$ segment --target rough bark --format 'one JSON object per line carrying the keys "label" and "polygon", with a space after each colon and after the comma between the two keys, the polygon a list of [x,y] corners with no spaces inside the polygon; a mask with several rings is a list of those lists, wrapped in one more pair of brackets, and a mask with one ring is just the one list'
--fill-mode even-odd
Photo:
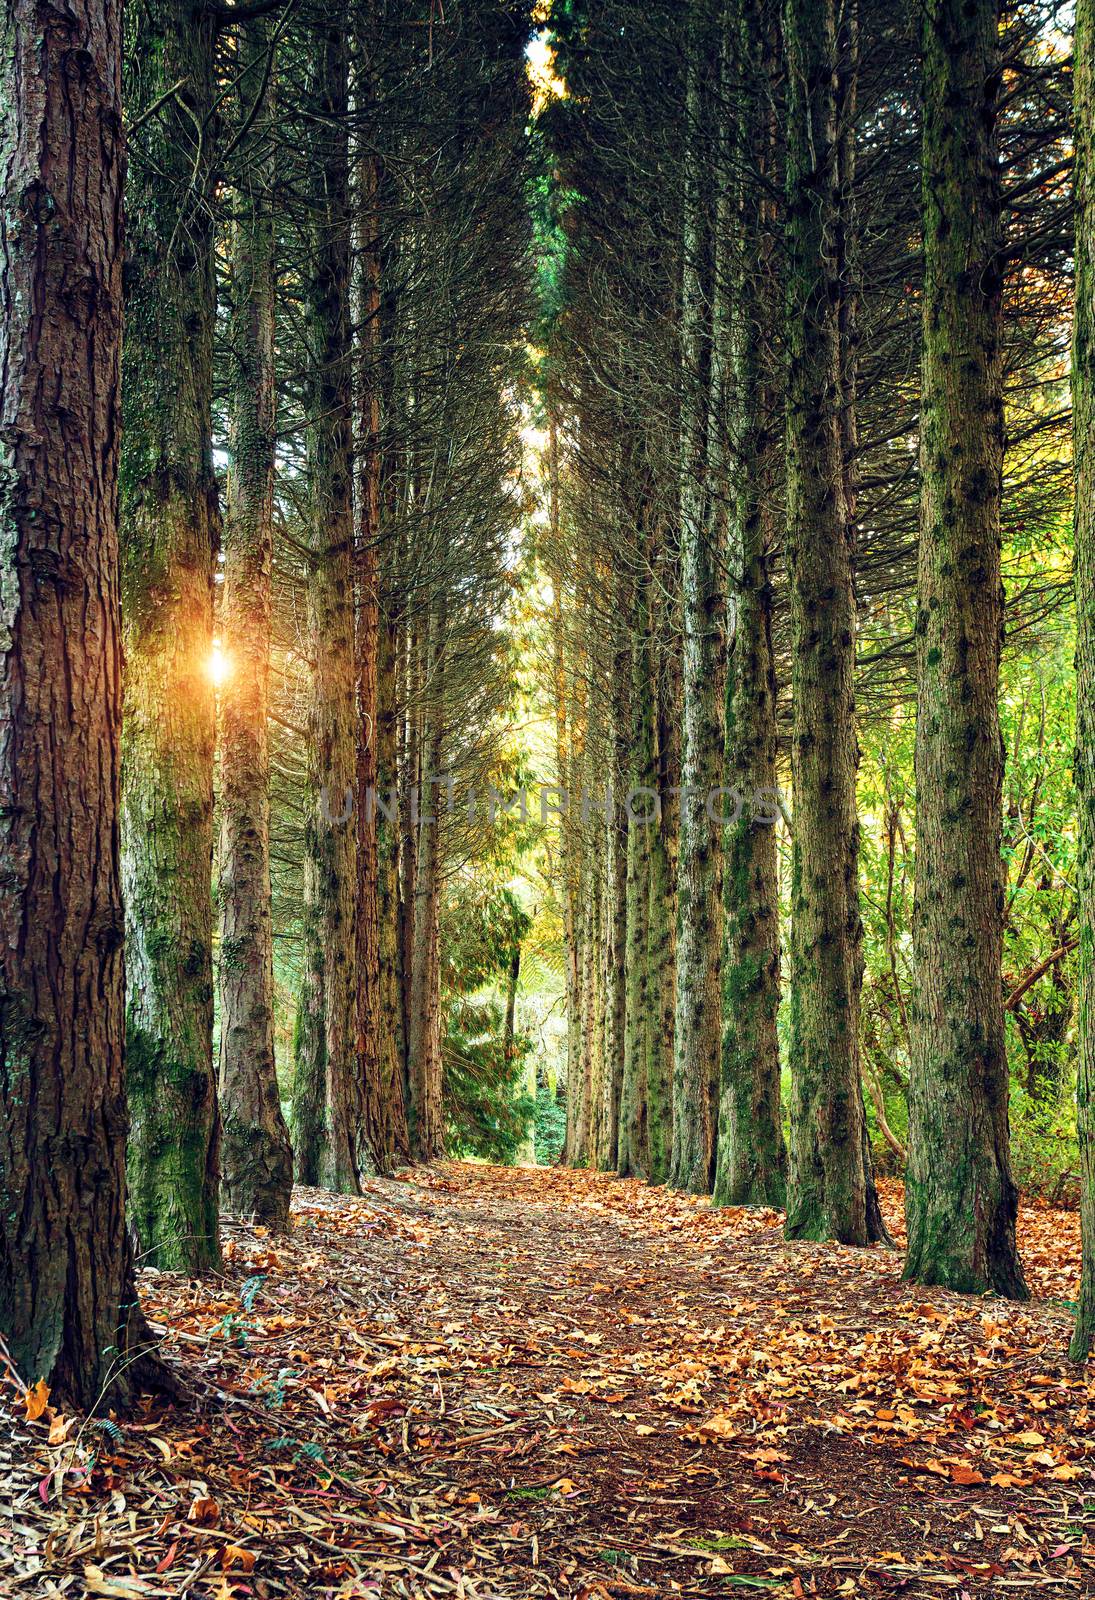
{"label": "rough bark", "polygon": [[425,664],[424,650],[427,636],[420,618],[415,618],[406,629],[402,662],[405,691],[403,702],[409,708],[403,719],[403,748],[400,769],[400,855],[399,944],[402,979],[400,994],[403,1017],[405,1103],[409,1138],[411,1134],[413,1091],[411,1081],[411,999],[419,838],[417,820],[422,769],[421,756],[421,711]]}
{"label": "rough bark", "polygon": [[[679,811],[671,804],[663,803],[662,823],[651,832],[646,954],[651,1012],[646,1063],[647,1140],[649,1148],[648,1179],[656,1184],[668,1181],[673,1149],[673,1073],[676,1002],[676,871]],[[653,689],[655,700],[655,788],[665,801],[680,783],[679,715],[680,686],[675,657],[670,657]]]}
{"label": "rough bark", "polygon": [[385,581],[382,590],[382,616],[378,678],[377,734],[377,783],[387,811],[377,810],[376,827],[380,974],[379,1065],[380,1091],[384,1109],[378,1155],[382,1168],[388,1170],[409,1158],[404,1079],[406,1062],[400,956],[399,839],[397,771],[399,725],[397,668],[400,646],[399,629],[393,613],[395,598]]}
{"label": "rough bark", "polygon": [[603,1117],[598,1163],[603,1170],[616,1171],[619,1156],[621,1105],[625,1071],[628,965],[628,829],[624,803],[627,785],[630,700],[630,585],[622,575],[616,574],[617,617],[613,651],[611,724],[612,746],[606,826],[607,921],[606,1054],[604,1078]]}
{"label": "rough bark", "polygon": [[[355,207],[360,231],[357,364],[357,486],[355,516],[357,721],[356,822],[357,834],[355,1078],[363,1109],[362,1125],[356,1129],[356,1161],[359,1172],[386,1166],[393,1139],[386,1125],[391,1112],[382,1077],[382,1020],[380,859],[376,795],[379,772],[378,714],[380,631],[380,560],[382,464],[380,442],[380,359],[381,261],[378,197],[378,164],[374,156],[361,154]],[[362,73],[358,75],[359,93],[367,92]]]}
{"label": "rough bark", "polygon": [[[297,1139],[319,1151],[319,1182],[335,1191],[353,1193],[360,1187],[357,1154],[358,1098],[355,1091],[355,939],[356,831],[353,818],[356,771],[351,405],[349,160],[347,143],[348,53],[342,24],[331,18],[316,25],[312,93],[315,107],[318,193],[311,230],[311,275],[306,287],[308,321],[315,358],[308,432],[312,557],[308,585],[308,616],[312,669],[308,744],[314,805],[305,828],[305,966],[322,980],[322,1059],[298,1060],[308,1091],[294,1098],[300,1112],[319,1105],[319,1085],[322,1080],[322,1128],[297,1126]],[[319,1030],[301,1030],[301,1047],[320,1049]]]}
{"label": "rough bark", "polygon": [[268,709],[276,426],[274,231],[269,205],[275,182],[269,142],[273,108],[269,57],[272,47],[269,24],[262,17],[240,25],[238,65],[241,119],[251,119],[245,146],[250,181],[234,195],[231,334],[233,411],[224,533],[224,580],[221,615],[224,649],[229,669],[221,698],[220,986],[221,1004],[219,1087],[222,1124],[222,1175],[224,1204],[279,1231],[288,1225],[293,1158],[279,1097],[274,1050],[274,991],[270,853]]}
{"label": "rough bark", "polygon": [[[617,1170],[621,1176],[646,1176],[649,1168],[649,1139],[647,1075],[652,1019],[651,971],[648,948],[651,846],[652,833],[662,826],[653,792],[635,798],[627,825],[626,904],[626,1004],[623,1073],[621,1092]],[[629,786],[655,792],[656,776],[654,768],[655,713],[650,654],[650,581],[645,576],[639,579],[631,645],[630,747]]]}
{"label": "rough bark", "polygon": [[438,951],[438,930],[441,877],[441,837],[444,794],[441,778],[443,754],[443,698],[446,612],[442,598],[430,613],[425,680],[429,687],[423,711],[422,755],[424,765],[418,792],[416,871],[413,902],[413,939],[409,969],[408,1008],[408,1072],[410,1087],[407,1121],[413,1158],[428,1162],[444,1154]]}
{"label": "rough bark", "polygon": [[786,0],[784,22],[790,90],[787,150],[788,244],[786,309],[789,358],[787,397],[787,553],[792,635],[792,773],[794,793],[790,1015],[792,1095],[786,1231],[789,1236],[865,1245],[880,1229],[868,1199],[869,1181],[858,1038],[862,932],[859,912],[854,669],[856,624],[851,533],[847,512],[841,427],[840,262],[835,251],[840,206],[836,93],[837,44],[833,0]]}
{"label": "rough bark", "polygon": [[[772,257],[776,216],[770,200],[758,207],[752,186],[741,182],[737,193],[730,445],[734,493],[728,549],[730,636],[727,689],[725,781],[741,805],[725,836],[722,1069],[715,1204],[784,1205],[786,1154],[780,1116],[780,1067],[776,1024],[780,975],[778,859],[773,798],[777,788],[776,676],[772,643],[772,589],[768,562],[776,539],[776,390],[760,342],[775,319],[778,297]],[[771,5],[744,0],[735,19],[735,58],[739,65],[735,115],[740,168],[770,183],[776,171],[777,132],[769,88],[774,65],[776,20]]]}
{"label": "rough bark", "polygon": [[47,1381],[55,1398],[89,1409],[108,1388],[115,1405],[138,1376],[130,1363],[148,1332],[130,1309],[135,1298],[126,1226],[123,920],[118,848],[121,665],[118,607],[117,493],[122,289],[121,7],[80,0],[61,11],[44,0],[13,0],[0,24],[3,120],[0,128],[4,217],[0,245],[0,861],[0,1334],[24,1382]]}
{"label": "rough bark", "polygon": [[584,851],[580,893],[580,937],[579,941],[580,971],[579,988],[580,1022],[578,1073],[575,1098],[573,1149],[571,1157],[572,1164],[583,1166],[589,1162],[592,1109],[591,1103],[594,1061],[593,1021],[595,1014],[595,961],[596,933],[599,921],[598,909],[594,901],[595,882]]}
{"label": "rough bark", "polygon": [[1083,1253],[1081,1289],[1071,1353],[1078,1361],[1087,1356],[1095,1339],[1095,7],[1092,0],[1077,0],[1075,52],[1076,226],[1076,305],[1072,370],[1074,419],[1076,596],[1078,625],[1077,748],[1075,771],[1080,803],[1079,891],[1081,920],[1079,1050],[1077,1117],[1080,1146]]}
{"label": "rough bark", "polygon": [[130,6],[126,25],[139,40],[140,105],[149,112],[130,148],[127,209],[129,218],[121,473],[122,599],[126,668],[122,763],[122,835],[126,944],[130,1211],[145,1261],[197,1274],[218,1261],[219,1122],[213,1056],[212,873],[215,706],[208,666],[212,646],[214,557],[217,539],[217,493],[212,454],[212,363],[216,299],[209,158],[214,141],[214,19],[185,0]]}
{"label": "rough bark", "polygon": [[721,1014],[720,975],[722,929],[721,826],[708,803],[720,786],[724,733],[725,619],[720,538],[723,520],[713,502],[711,475],[711,432],[722,427],[716,365],[725,355],[721,329],[711,326],[707,303],[701,150],[707,129],[702,81],[704,39],[696,6],[689,40],[686,103],[689,148],[685,163],[683,203],[681,329],[681,457],[680,544],[683,621],[682,765],[677,890],[676,999],[671,1185],[691,1193],[709,1193],[714,1177]]}
{"label": "rough bark", "polygon": [[[315,1187],[321,1183],[325,1134],[326,1072],[326,1040],[324,1018],[324,980],[319,911],[319,896],[315,881],[317,866],[315,855],[306,851],[303,870],[302,969],[294,1022],[293,1054],[294,1068],[291,1109],[291,1119],[295,1182]],[[312,788],[305,815],[310,815],[316,804]]]}
{"label": "rough bark", "polygon": [[921,418],[921,514],[917,597],[916,884],[913,930],[917,980],[910,1010],[909,1162],[906,1181],[907,1277],[960,1291],[1027,1296],[1014,1239],[1018,1198],[1010,1167],[1007,1069],[1001,979],[1002,912],[1001,797],[1003,762],[997,699],[1003,612],[999,510],[1003,457],[1002,246],[995,109],[1001,80],[997,0],[930,0],[921,18],[924,115],[922,175],[925,243],[924,330]]}

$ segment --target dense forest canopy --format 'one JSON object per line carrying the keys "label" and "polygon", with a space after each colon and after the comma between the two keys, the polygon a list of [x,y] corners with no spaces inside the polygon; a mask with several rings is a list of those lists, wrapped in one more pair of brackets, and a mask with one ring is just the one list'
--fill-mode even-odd
{"label": "dense forest canopy", "polygon": [[878,1180],[903,1179],[909,1279],[965,1293],[1028,1296],[1015,1228],[1020,1190],[1082,1208],[1085,1245],[1073,1354],[1085,1357],[1095,1330],[1095,1024],[1092,1019],[1095,686],[1093,26],[1091,1],[877,0],[128,0],[7,0],[4,15],[0,580],[0,1333],[16,1373],[84,1406],[175,1386],[135,1295],[137,1263],[198,1278],[220,1268],[222,1213],[286,1231],[293,1183],[353,1196],[374,1177],[448,1156],[588,1166],[736,1206],[780,1207],[788,1238],[892,1247]]}

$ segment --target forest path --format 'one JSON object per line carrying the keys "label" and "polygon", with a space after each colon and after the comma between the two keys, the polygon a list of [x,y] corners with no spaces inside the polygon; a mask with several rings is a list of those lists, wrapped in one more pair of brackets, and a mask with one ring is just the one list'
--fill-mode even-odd
{"label": "forest path", "polygon": [[[1068,1296],[1078,1255],[1076,1218],[1045,1210],[1026,1211],[1021,1232],[1031,1278],[1044,1298],[1022,1308],[903,1286],[896,1253],[783,1243],[778,1212],[712,1211],[708,1204],[598,1174],[447,1163],[372,1183],[361,1200],[298,1190],[291,1240],[229,1223],[224,1278],[199,1284],[146,1272],[144,1301],[201,1399],[197,1410],[149,1414],[122,1429],[44,1444],[49,1414],[25,1428],[39,1463],[15,1512],[26,1592],[131,1595],[280,1595],[532,1597],[891,1594],[1095,1593],[1095,1376],[1067,1364]],[[57,1500],[55,1468],[68,1463],[68,1490]],[[894,1221],[900,1195],[885,1194]]]}

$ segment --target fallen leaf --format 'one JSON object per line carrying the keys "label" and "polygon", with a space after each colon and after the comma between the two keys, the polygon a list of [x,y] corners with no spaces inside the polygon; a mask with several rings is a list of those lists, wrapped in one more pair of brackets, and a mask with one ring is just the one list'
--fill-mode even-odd
{"label": "fallen leaf", "polygon": [[49,1397],[51,1391],[44,1378],[40,1378],[33,1386],[25,1391],[22,1397],[25,1408],[27,1421],[34,1421],[41,1417],[47,1405]]}

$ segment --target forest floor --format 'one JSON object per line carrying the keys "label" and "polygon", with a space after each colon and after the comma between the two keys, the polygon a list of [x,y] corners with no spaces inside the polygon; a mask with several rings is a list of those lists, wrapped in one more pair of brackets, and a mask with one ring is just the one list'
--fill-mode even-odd
{"label": "forest floor", "polygon": [[[614,1600],[620,1596],[811,1595],[994,1596],[1095,1593],[1095,1362],[1079,1370],[1065,1359],[1079,1247],[1075,1215],[1027,1207],[1020,1236],[1035,1299],[1025,1307],[904,1286],[896,1252],[784,1243],[778,1212],[713,1211],[708,1204],[598,1174],[448,1163],[372,1183],[361,1200],[298,1190],[290,1239],[227,1223],[224,1275],[199,1283],[146,1271],[141,1294],[196,1397],[188,1410],[154,1404],[134,1418],[80,1425],[32,1394],[0,1449],[0,1476],[14,1476],[14,1555],[0,1592],[41,1596],[442,1596]],[[900,1221],[900,1188],[884,1192],[891,1224]]]}

